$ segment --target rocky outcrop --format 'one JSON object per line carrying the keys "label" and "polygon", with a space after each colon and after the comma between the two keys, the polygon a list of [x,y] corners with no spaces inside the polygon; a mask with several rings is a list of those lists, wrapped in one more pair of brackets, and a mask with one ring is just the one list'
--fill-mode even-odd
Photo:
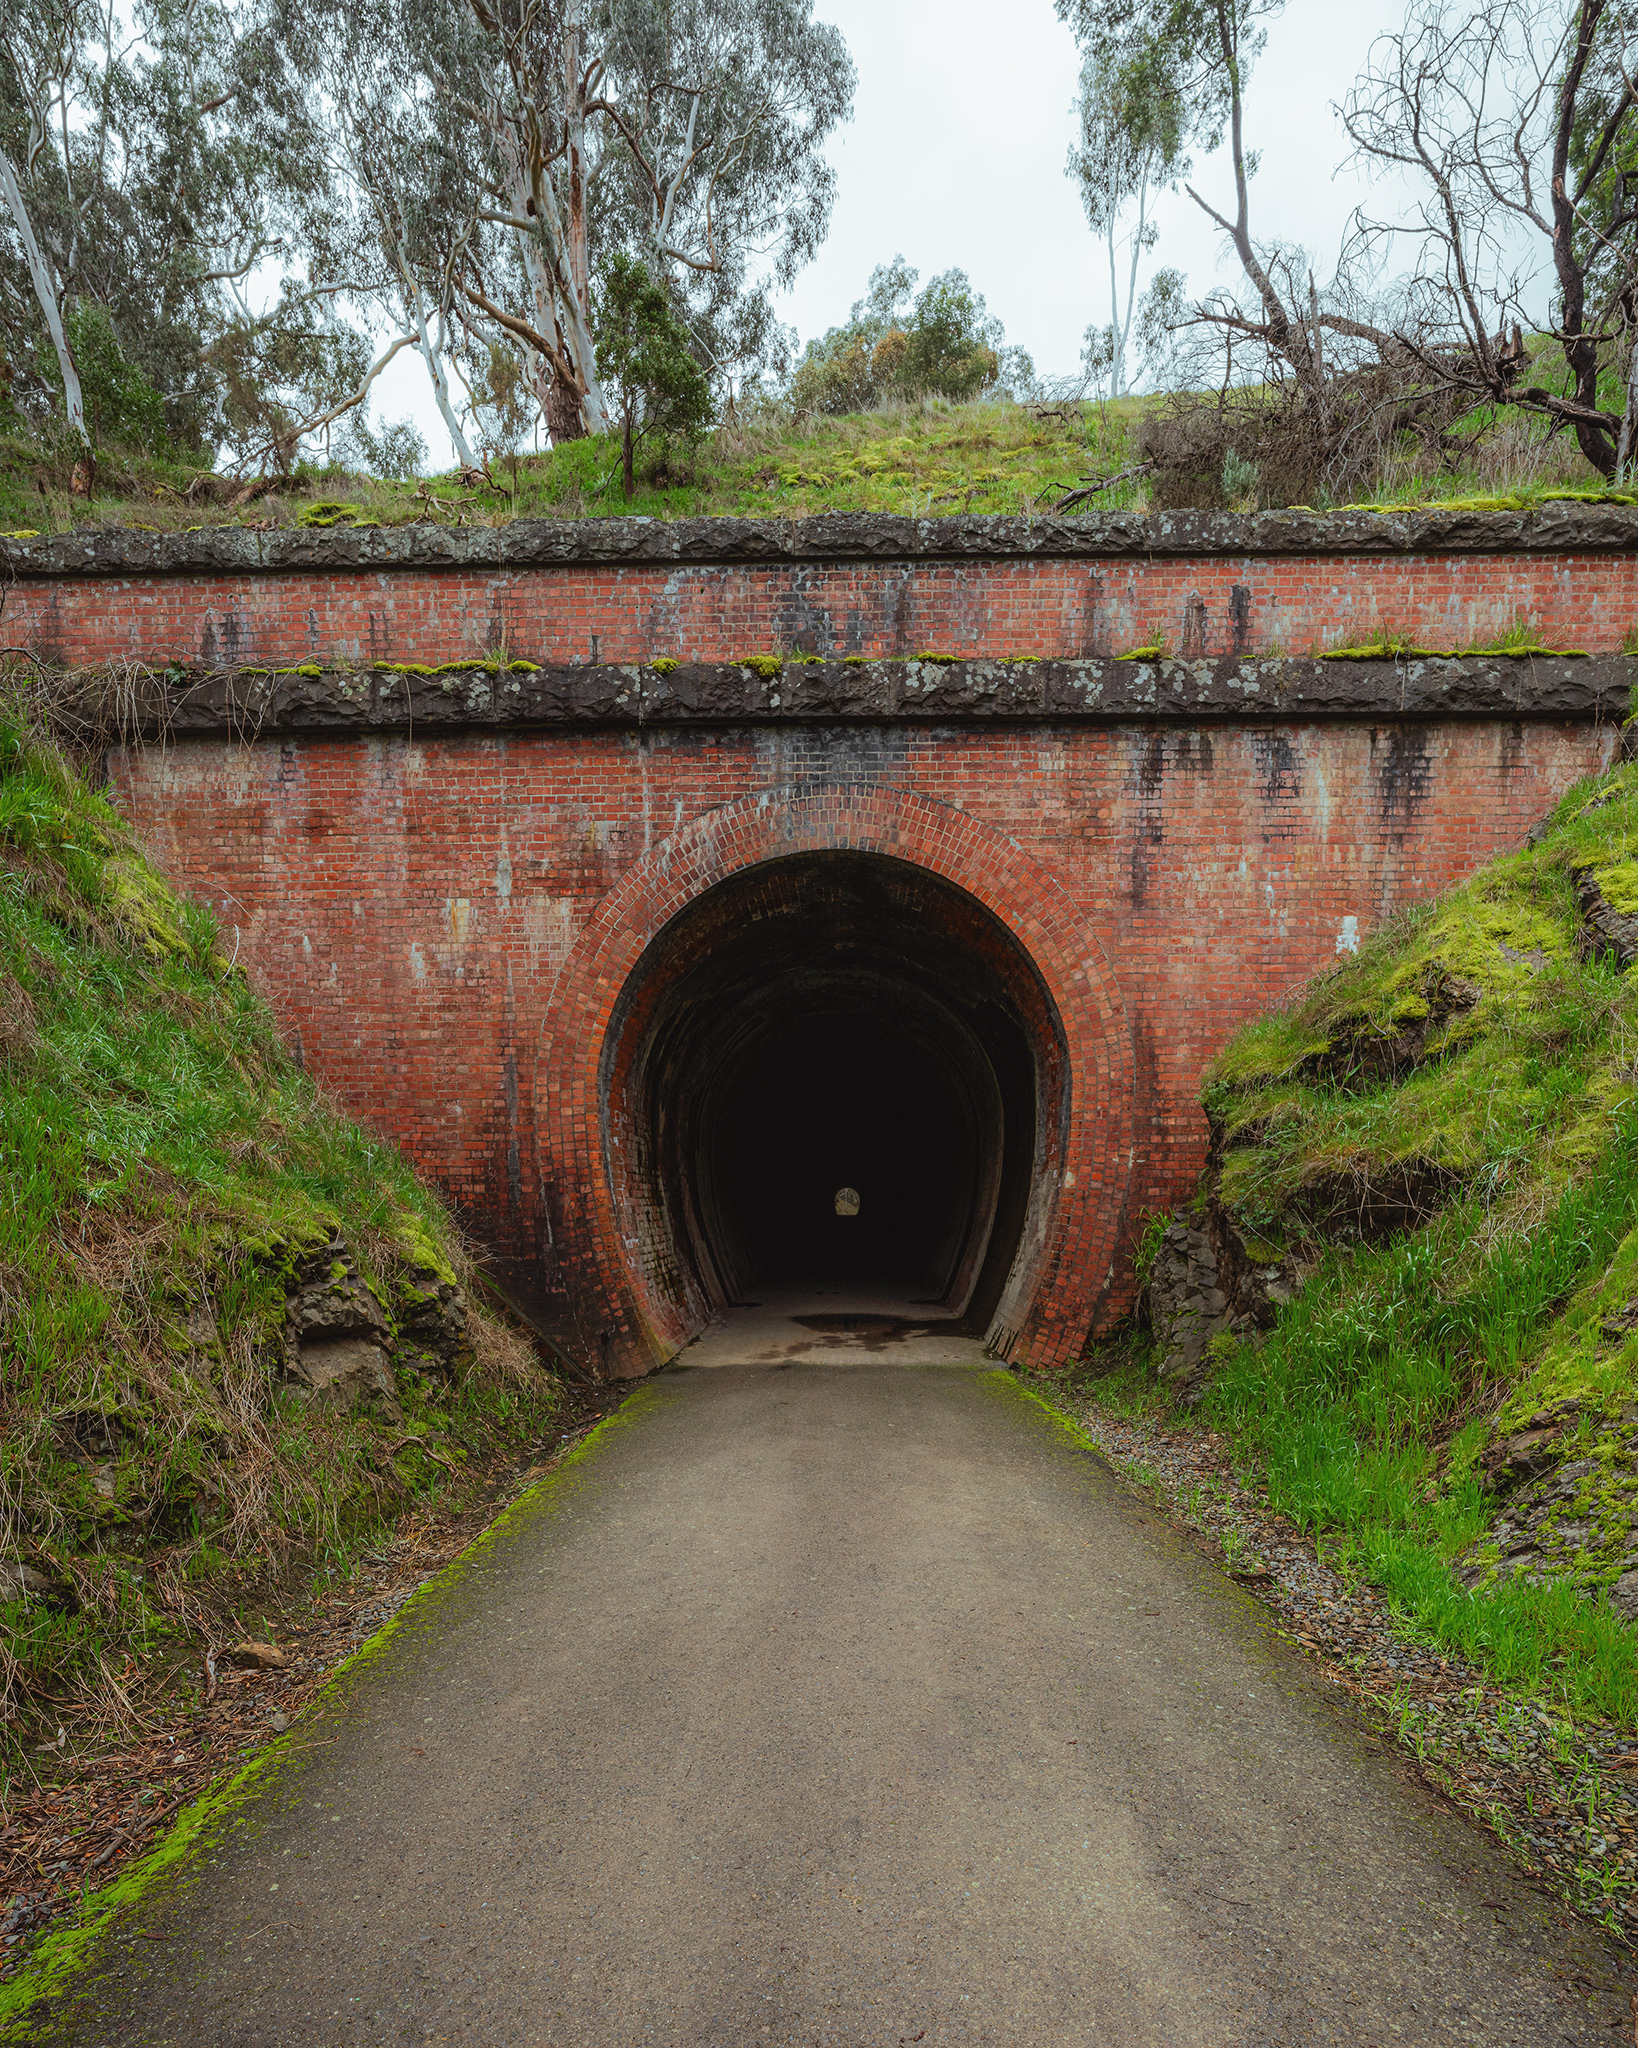
{"label": "rocky outcrop", "polygon": [[1213,1338],[1231,1327],[1228,1295],[1222,1286],[1216,1249],[1209,1231],[1175,1221],[1166,1231],[1152,1269],[1147,1292],[1148,1314],[1159,1354],[1158,1377],[1182,1403],[1192,1404],[1204,1389],[1208,1348]]}
{"label": "rocky outcrop", "polygon": [[449,1380],[458,1377],[470,1367],[474,1358],[466,1300],[458,1287],[435,1273],[421,1268],[402,1275],[394,1297],[396,1317],[396,1354],[400,1362]]}
{"label": "rocky outcrop", "polygon": [[1638,1408],[1624,1409],[1619,1417],[1585,1414],[1581,1401],[1571,1398],[1530,1416],[1524,1425],[1497,1437],[1480,1460],[1480,1474],[1487,1490],[1500,1504],[1493,1525],[1465,1554],[1456,1575],[1469,1588],[1517,1575],[1535,1583],[1566,1580],[1591,1596],[1601,1596],[1625,1619],[1638,1621]]}
{"label": "rocky outcrop", "polygon": [[1301,1068],[1304,1077],[1324,1078],[1346,1086],[1369,1087],[1404,1075],[1426,1060],[1451,1017],[1473,1010],[1482,993],[1475,982],[1451,973],[1435,963],[1423,974],[1418,992],[1425,1006],[1421,1013],[1398,1018],[1391,1030],[1381,1030],[1365,1019],[1334,1031],[1324,1051],[1314,1054]]}
{"label": "rocky outcrop", "polygon": [[338,1239],[301,1259],[296,1267],[286,1313],[286,1369],[291,1379],[324,1406],[343,1410],[371,1403],[393,1422],[402,1419],[390,1348],[392,1334],[390,1318]]}
{"label": "rocky outcrop", "polygon": [[1593,870],[1582,868],[1573,871],[1578,907],[1582,921],[1581,946],[1584,958],[1612,954],[1623,973],[1638,963],[1638,917],[1615,909],[1608,901]]}
{"label": "rocky outcrop", "polygon": [[400,1272],[386,1302],[360,1271],[344,1243],[338,1238],[299,1257],[291,1273],[285,1323],[285,1369],[288,1380],[318,1404],[343,1411],[367,1405],[396,1425],[402,1418],[398,1373],[409,1370],[453,1380],[473,1363],[465,1299],[456,1285],[433,1269],[410,1267]]}
{"label": "rocky outcrop", "polygon": [[1258,1264],[1221,1206],[1211,1203],[1197,1223],[1174,1221],[1163,1236],[1146,1289],[1146,1305],[1159,1356],[1158,1376],[1182,1406],[1198,1402],[1208,1382],[1211,1344],[1217,1336],[1271,1327],[1278,1310],[1295,1292],[1296,1276],[1286,1264]]}

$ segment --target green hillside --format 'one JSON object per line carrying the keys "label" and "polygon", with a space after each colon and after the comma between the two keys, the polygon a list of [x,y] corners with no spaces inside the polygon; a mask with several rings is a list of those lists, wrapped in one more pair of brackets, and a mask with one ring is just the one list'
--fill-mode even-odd
{"label": "green hillside", "polygon": [[0,1770],[77,1707],[118,1696],[134,1712],[181,1659],[197,1684],[200,1642],[253,1634],[271,1592],[339,1559],[499,1445],[540,1430],[558,1397],[530,1347],[477,1303],[467,1255],[446,1211],[396,1154],[338,1114],[290,1060],[208,913],[179,899],[142,860],[113,812],[13,705],[0,708],[0,1147],[7,1189],[0,1224]]}
{"label": "green hillside", "polygon": [[[1198,1201],[1184,1219],[1216,1257],[1232,1312],[1185,1392],[1199,1426],[1225,1432],[1273,1504],[1385,1590],[1415,1632],[1465,1653],[1501,1682],[1548,1692],[1575,1711],[1635,1723],[1638,1715],[1638,1173],[1638,839],[1638,766],[1574,787],[1525,849],[1491,863],[1464,886],[1402,915],[1291,1005],[1241,1031],[1203,1078],[1213,1149]],[[1164,1257],[1161,1218],[1146,1233],[1142,1264]]]}
{"label": "green hillside", "polygon": [[[776,408],[746,424],[723,426],[693,446],[645,452],[634,499],[624,498],[618,442],[611,438],[572,442],[557,451],[491,460],[488,479],[464,483],[455,474],[395,483],[305,465],[291,480],[255,487],[145,458],[109,458],[99,464],[91,498],[70,495],[67,474],[41,464],[25,443],[0,439],[0,530],[49,532],[114,524],[172,532],[217,523],[292,525],[348,521],[492,524],[518,517],[804,515],[842,509],[930,515],[1046,511],[1088,476],[1108,475],[1126,464],[1128,429],[1143,401],[1038,408],[994,401],[958,405],[932,400],[845,416],[793,415]],[[1140,487],[1128,481],[1095,501],[1115,506],[1132,503]]]}

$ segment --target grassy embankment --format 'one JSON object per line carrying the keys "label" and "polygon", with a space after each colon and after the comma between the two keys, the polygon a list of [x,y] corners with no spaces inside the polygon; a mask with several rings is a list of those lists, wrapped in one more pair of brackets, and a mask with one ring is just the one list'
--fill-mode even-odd
{"label": "grassy embankment", "polygon": [[345,1560],[407,1507],[463,1484],[463,1467],[545,1425],[558,1395],[526,1343],[471,1303],[468,1348],[454,1372],[397,1367],[400,1416],[307,1401],[283,1374],[286,1290],[295,1260],[340,1238],[396,1330],[439,1288],[469,1276],[469,1261],[448,1215],[398,1156],[332,1110],[287,1055],[207,912],[179,900],[140,858],[113,812],[11,706],[0,704],[0,1571],[15,1596],[19,1563],[39,1574],[31,1597],[0,1599],[0,1765],[76,1711],[116,1727],[176,1683],[197,1687],[200,1633],[218,1643],[268,1633],[268,1601]]}
{"label": "grassy embankment", "polygon": [[[67,480],[21,441],[0,438],[0,532],[53,532],[108,524],[172,532],[222,523],[256,527],[416,521],[488,526],[519,518],[754,516],[800,517],[841,510],[933,516],[973,513],[1045,514],[1081,483],[1116,474],[1135,459],[1135,433],[1153,398],[1047,406],[929,401],[839,418],[796,416],[778,406],[709,434],[693,452],[657,451],[640,461],[638,494],[628,503],[623,495],[617,449],[608,441],[581,441],[547,453],[491,462],[492,485],[464,486],[451,474],[398,483],[312,466],[235,504],[246,486],[190,467],[143,457],[103,456],[91,499],[69,495]],[[1475,411],[1456,431],[1473,445],[1452,465],[1407,444],[1388,451],[1369,499],[1387,506],[1454,500],[1528,506],[1553,489],[1602,491],[1599,480],[1564,437],[1548,440],[1538,425],[1519,416],[1497,422]],[[1076,511],[1141,508],[1148,502],[1141,476],[1077,504]]]}
{"label": "grassy embankment", "polygon": [[[1501,1683],[1544,1694],[1574,1714],[1638,1724],[1638,1632],[1608,1606],[1609,1588],[1638,1561],[1638,972],[1623,974],[1578,912],[1577,878],[1590,875],[1613,911],[1638,912],[1638,765],[1570,790],[1536,845],[1491,863],[1466,885],[1402,915],[1298,999],[1242,1031],[1208,1070],[1201,1089],[1214,1140],[1197,1214],[1215,1202],[1255,1266],[1282,1266],[1303,1284],[1269,1331],[1214,1339],[1213,1374],[1194,1421],[1226,1436],[1275,1509],[1320,1535],[1333,1559],[1381,1586],[1418,1639],[1461,1651]],[[1117,1408],[1157,1405],[1142,1351],[1085,1390]],[[1545,1503],[1497,1455],[1539,1429],[1535,1466],[1559,1497]]]}

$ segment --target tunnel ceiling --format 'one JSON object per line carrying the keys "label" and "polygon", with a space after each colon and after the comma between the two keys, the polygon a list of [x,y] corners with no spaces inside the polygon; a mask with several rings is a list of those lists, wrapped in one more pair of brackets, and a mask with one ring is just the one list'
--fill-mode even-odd
{"label": "tunnel ceiling", "polygon": [[[1014,1318],[1031,1285],[1031,1249],[1042,1241],[1067,1114],[1062,1028],[1035,968],[1007,929],[973,897],[921,868],[878,855],[836,851],[762,863],[710,889],[652,940],[618,998],[605,1042],[600,1088],[605,1158],[631,1277],[663,1350],[684,1342],[716,1311],[761,1285],[890,1285],[979,1329]],[[845,1186],[860,1194],[858,1215],[839,1216],[833,1198]]]}

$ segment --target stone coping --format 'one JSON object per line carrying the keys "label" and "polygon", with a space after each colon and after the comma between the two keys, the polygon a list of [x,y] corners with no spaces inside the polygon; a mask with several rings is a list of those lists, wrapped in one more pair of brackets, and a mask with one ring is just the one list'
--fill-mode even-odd
{"label": "stone coping", "polygon": [[938,520],[837,512],[804,519],[701,518],[668,522],[645,518],[568,521],[521,520],[497,527],[455,529],[422,523],[391,527],[263,530],[225,526],[167,535],[115,527],[26,539],[0,538],[0,579],[147,577],[447,569],[523,569],[573,565],[649,565],[1089,559],[1146,556],[1241,558],[1349,554],[1625,552],[1638,549],[1638,507],[1562,502],[1525,511],[1423,510],[1316,513],[1295,509],[1246,514],[1181,511],[1146,514],[1112,512],[1076,517],[973,516]]}
{"label": "stone coping", "polygon": [[[402,668],[163,671],[135,685],[135,727],[149,738],[552,727],[800,726],[809,724],[1222,722],[1494,719],[1614,722],[1626,718],[1638,657],[1486,657],[1482,658],[1187,660],[895,661],[788,663],[773,673],[738,664],[682,664],[670,669],[612,664],[447,668],[433,673]],[[101,724],[89,699],[80,715],[87,733]],[[71,731],[79,720],[62,705],[55,714]]]}

